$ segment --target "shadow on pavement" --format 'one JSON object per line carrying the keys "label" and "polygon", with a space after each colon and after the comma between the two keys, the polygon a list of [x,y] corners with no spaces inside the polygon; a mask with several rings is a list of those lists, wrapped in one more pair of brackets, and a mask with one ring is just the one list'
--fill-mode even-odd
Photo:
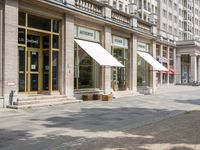
{"label": "shadow on pavement", "polygon": [[191,100],[176,100],[175,102],[187,104],[198,105],[200,105],[200,99],[193,99]]}
{"label": "shadow on pavement", "polygon": [[[48,150],[63,149],[70,150],[68,149],[93,150],[100,150],[104,148],[123,148],[133,150],[133,149],[146,150],[152,146],[152,150],[156,150],[154,144],[166,144],[164,143],[177,144],[185,143],[188,144],[195,144],[194,139],[190,137],[192,136],[184,137],[176,133],[183,131],[188,135],[194,133],[191,125],[186,128],[181,128],[181,124],[187,123],[181,120],[175,123],[165,124],[168,126],[163,126],[163,124],[155,126],[153,124],[152,128],[148,128],[147,124],[172,116],[180,112],[178,111],[171,111],[159,109],[151,109],[127,107],[110,109],[106,108],[85,108],[77,113],[66,113],[59,116],[42,119],[36,117],[29,119],[30,123],[28,129],[20,130],[16,128],[10,129],[0,129],[0,150],[27,150],[25,149],[34,150]],[[170,133],[175,137],[166,139],[164,137]],[[132,129],[140,126],[139,130]],[[182,147],[190,148],[190,147],[182,145]],[[34,128],[36,123],[38,128]]]}

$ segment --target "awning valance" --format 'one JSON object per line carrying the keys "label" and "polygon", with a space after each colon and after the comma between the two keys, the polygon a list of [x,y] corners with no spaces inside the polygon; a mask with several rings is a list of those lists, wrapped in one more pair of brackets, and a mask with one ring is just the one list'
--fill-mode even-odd
{"label": "awning valance", "polygon": [[138,50],[137,54],[138,54],[147,62],[156,70],[159,71],[168,71],[168,69],[161,64],[154,58],[148,53],[144,52],[139,52]]}
{"label": "awning valance", "polygon": [[98,63],[100,64],[98,65],[105,66],[109,66],[120,67],[124,67],[120,62],[107,51],[99,44],[98,43],[90,42],[82,40],[75,39],[75,42],[89,55]]}

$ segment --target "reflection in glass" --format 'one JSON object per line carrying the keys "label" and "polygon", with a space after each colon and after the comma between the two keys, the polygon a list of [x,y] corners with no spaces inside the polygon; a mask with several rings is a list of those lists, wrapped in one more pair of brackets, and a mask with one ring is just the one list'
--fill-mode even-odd
{"label": "reflection in glass", "polygon": [[58,49],[59,47],[59,36],[57,35],[53,35],[53,48],[54,48]]}
{"label": "reflection in glass", "polygon": [[19,58],[18,56],[19,62],[19,71],[23,71],[24,73],[25,69],[25,48],[23,47],[19,47]]}
{"label": "reflection in glass", "polygon": [[38,52],[31,51],[30,54],[31,52],[30,56],[31,54],[31,63],[30,66],[31,64],[30,68],[31,66],[31,71],[38,71]]}
{"label": "reflection in glass", "polygon": [[128,84],[128,50],[123,48],[113,48],[113,55],[120,63],[124,65],[124,67],[114,67],[112,70],[112,86],[114,91],[119,91],[117,90],[122,91],[127,90]]}
{"label": "reflection in glass", "polygon": [[31,89],[29,90],[34,91],[38,91],[38,74],[31,74]]}
{"label": "reflection in glass", "polygon": [[52,90],[58,90],[58,52],[57,51],[53,51],[52,66]]}
{"label": "reflection in glass", "polygon": [[53,20],[53,32],[54,32],[58,33],[59,31],[59,21],[57,20]]}
{"label": "reflection in glass", "polygon": [[18,23],[20,24],[18,25],[25,26],[25,21],[26,23],[25,19],[26,21],[26,14],[22,12],[19,12]]}
{"label": "reflection in glass", "polygon": [[43,39],[42,44],[43,48],[49,48],[50,43],[49,42],[49,36],[43,36]]}
{"label": "reflection in glass", "polygon": [[51,31],[51,20],[49,19],[44,18],[32,15],[28,15],[28,27],[30,27],[44,30]]}
{"label": "reflection in glass", "polygon": [[26,32],[25,34],[25,29],[19,28],[18,29],[18,43],[21,44],[25,44],[25,36]]}
{"label": "reflection in glass", "polygon": [[49,51],[44,51],[43,54],[43,90],[48,90],[49,88]]}
{"label": "reflection in glass", "polygon": [[28,34],[27,37],[27,46],[33,48],[40,48],[40,36],[32,35]]}
{"label": "reflection in glass", "polygon": [[74,83],[75,89],[81,89],[94,88],[98,88],[99,86],[99,66],[85,51],[81,49],[75,44],[75,62],[74,68],[75,72],[75,78]]}
{"label": "reflection in glass", "polygon": [[138,55],[137,58],[137,63],[138,61],[137,66],[137,85],[140,86],[149,86],[150,84],[149,80],[150,76],[149,78],[150,72],[150,67],[148,63]]}
{"label": "reflection in glass", "polygon": [[19,76],[19,92],[24,92],[25,90],[25,73],[20,73]]}
{"label": "reflection in glass", "polygon": [[19,86],[19,92],[24,92],[25,90],[25,49],[26,48],[22,47],[17,48],[19,49],[18,54],[19,69],[19,84],[18,82]]}

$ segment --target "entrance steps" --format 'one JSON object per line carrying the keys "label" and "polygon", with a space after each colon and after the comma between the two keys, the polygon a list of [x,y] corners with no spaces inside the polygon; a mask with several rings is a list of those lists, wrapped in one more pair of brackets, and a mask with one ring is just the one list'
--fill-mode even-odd
{"label": "entrance steps", "polygon": [[140,93],[132,91],[116,91],[114,92],[113,93],[113,97],[116,98],[130,97],[135,96],[142,95]]}
{"label": "entrance steps", "polygon": [[62,95],[33,95],[29,96],[19,96],[17,102],[12,105],[8,105],[7,108],[17,109],[26,108],[39,107],[48,106],[59,105],[72,103],[76,103],[81,102],[81,100],[77,100],[73,97],[70,97],[72,98]]}

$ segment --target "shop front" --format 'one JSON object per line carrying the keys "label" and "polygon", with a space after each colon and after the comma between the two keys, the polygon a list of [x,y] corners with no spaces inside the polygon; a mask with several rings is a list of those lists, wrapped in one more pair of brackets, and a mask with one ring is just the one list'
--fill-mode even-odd
{"label": "shop front", "polygon": [[101,46],[101,35],[100,31],[99,31],[85,27],[79,26],[75,26],[75,40],[74,45],[75,43],[74,56],[74,82],[75,96],[80,99],[82,95],[85,94],[103,93],[104,92],[102,86],[104,79],[104,74],[103,70],[105,66],[112,67],[123,67],[123,65]]}
{"label": "shop front", "polygon": [[[139,55],[138,54],[137,61],[137,83],[138,89],[139,91],[145,89],[146,87],[150,87],[150,66],[148,62]],[[142,42],[138,42],[138,46],[137,49],[140,53],[141,52],[149,54],[150,52],[150,45]]]}
{"label": "shop front", "polygon": [[153,79],[152,76],[153,72],[162,71],[168,71],[166,67],[165,67],[161,64],[153,57],[151,56],[150,51],[150,44],[143,42],[138,41],[137,46],[137,55],[138,53],[137,60],[137,82],[138,92],[145,94],[150,94],[153,89],[151,89],[151,83]]}
{"label": "shop front", "polygon": [[113,67],[112,70],[112,82],[111,84],[114,91],[125,91],[129,89],[128,85],[129,81],[129,75],[128,77],[129,71],[129,54],[128,43],[128,39],[116,36],[112,36],[112,54],[120,63],[124,65],[124,67]]}
{"label": "shop front", "polygon": [[19,67],[18,74],[18,92],[21,94],[52,94],[52,92],[59,92],[59,61],[60,41],[59,43],[60,37],[60,21],[55,19],[41,17],[36,15],[23,12],[19,12],[18,38],[18,69]]}
{"label": "shop front", "polygon": [[191,65],[190,60],[190,55],[183,55],[181,58],[181,83],[184,84],[189,84],[191,76],[190,78],[190,73],[191,75],[190,71],[191,73],[190,68],[190,63]]}

